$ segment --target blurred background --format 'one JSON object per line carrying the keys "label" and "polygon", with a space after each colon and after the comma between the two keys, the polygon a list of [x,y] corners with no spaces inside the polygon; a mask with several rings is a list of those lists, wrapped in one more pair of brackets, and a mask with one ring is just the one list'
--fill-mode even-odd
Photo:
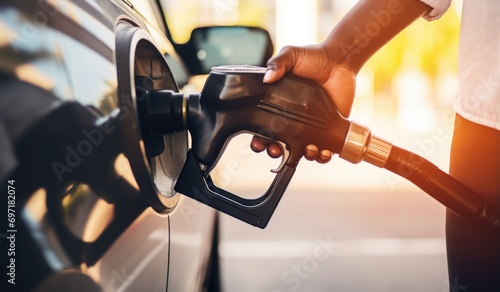
{"label": "blurred background", "polygon": [[[444,207],[403,179],[368,164],[353,165],[335,157],[326,165],[302,161],[272,220],[265,230],[254,228],[222,214],[222,235],[220,249],[224,291],[448,291],[444,234]],[[374,133],[433,162],[443,170],[447,170],[454,115],[451,105],[457,89],[457,49],[462,1],[454,1],[452,6],[440,20],[431,22],[420,19],[385,46],[366,64],[358,76],[356,98],[350,118],[370,127]],[[321,42],[335,25],[357,1],[348,0],[164,0],[168,10],[177,12],[166,17],[178,26],[170,28],[175,42],[182,43],[187,41],[193,28],[206,25],[249,25],[263,27],[271,33],[276,53],[285,45],[305,45]],[[269,170],[280,163],[264,154],[254,154],[248,146],[251,135],[244,135],[233,140],[215,171],[218,185],[245,196],[253,197],[263,193],[273,178]]]}

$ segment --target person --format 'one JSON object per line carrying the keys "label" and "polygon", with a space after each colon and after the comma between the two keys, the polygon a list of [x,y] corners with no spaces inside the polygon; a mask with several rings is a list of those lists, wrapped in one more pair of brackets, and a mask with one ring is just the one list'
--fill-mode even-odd
{"label": "person", "polygon": [[[454,105],[456,113],[450,156],[450,175],[457,179],[482,196],[488,202],[500,208],[500,71],[500,38],[497,33],[500,29],[500,0],[468,1],[464,0],[460,33],[458,69],[459,89]],[[423,17],[428,20],[436,20],[449,8],[451,0],[360,0],[338,23],[323,42],[319,44],[299,47],[293,46],[284,47],[277,55],[268,61],[264,82],[271,83],[278,81],[286,72],[310,79],[322,86],[332,99],[342,115],[349,116],[355,93],[357,74],[365,62],[381,47],[418,18]],[[449,286],[451,291],[500,291],[500,235],[486,228],[470,222],[447,210],[446,217],[446,240]],[[266,150],[271,157],[278,157],[282,154],[279,145],[254,136],[250,147],[257,152]],[[328,162],[332,156],[331,151],[318,149],[315,145],[308,145],[305,150],[304,158],[322,163]],[[374,20],[379,20],[377,27]]]}

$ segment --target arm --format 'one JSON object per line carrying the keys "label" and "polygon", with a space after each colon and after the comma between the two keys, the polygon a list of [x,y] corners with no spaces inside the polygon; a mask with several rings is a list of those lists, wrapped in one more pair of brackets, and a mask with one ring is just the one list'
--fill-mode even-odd
{"label": "arm", "polygon": [[[293,47],[289,46],[282,49],[279,54],[268,61],[268,69],[263,82],[270,83],[277,81],[287,72],[313,80],[324,88],[342,115],[349,116],[355,94],[356,76],[360,69],[373,54],[411,23],[433,8],[418,0],[360,0],[342,19],[334,28],[325,40],[321,44],[302,47]],[[255,138],[251,145],[253,150],[258,152],[267,149],[270,156],[275,157],[281,155],[281,149],[273,143],[268,146],[260,140]],[[322,151],[318,156],[318,150],[313,144],[306,149],[306,159],[326,162],[330,160],[333,154],[328,151]]]}
{"label": "arm", "polygon": [[361,0],[346,14],[329,35],[322,44],[328,54],[335,58],[338,63],[343,64],[349,67],[357,73],[368,59],[377,51],[406,27],[431,9],[432,8],[418,0]]}

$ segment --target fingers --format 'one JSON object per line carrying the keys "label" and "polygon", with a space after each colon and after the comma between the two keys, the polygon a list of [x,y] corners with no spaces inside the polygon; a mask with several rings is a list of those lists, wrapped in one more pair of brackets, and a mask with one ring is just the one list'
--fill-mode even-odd
{"label": "fingers", "polygon": [[281,77],[278,77],[278,76],[274,69],[270,69],[268,68],[263,78],[263,83],[272,83],[278,80]]}
{"label": "fingers", "polygon": [[267,152],[269,156],[273,158],[277,158],[281,156],[282,155],[282,151],[281,147],[277,144],[275,143],[270,143],[268,147],[267,148]]}
{"label": "fingers", "polygon": [[307,160],[312,161],[316,160],[317,154],[318,156],[319,149],[314,145],[307,145],[305,149],[304,156]]}
{"label": "fingers", "polygon": [[286,46],[274,57],[268,60],[267,65],[267,70],[264,76],[263,83],[272,83],[277,81],[283,77],[285,73],[291,70],[295,65],[297,61],[297,52],[298,48],[289,46]]}
{"label": "fingers", "polygon": [[315,160],[319,163],[326,163],[330,161],[333,155],[333,153],[331,151],[327,150],[322,150],[319,155],[317,159]]}
{"label": "fingers", "polygon": [[261,138],[255,135],[252,139],[250,146],[253,151],[259,153],[267,149],[267,154],[272,158],[276,158],[280,157],[283,153],[281,147],[277,144],[265,139]]}
{"label": "fingers", "polygon": [[314,145],[307,145],[305,149],[304,156],[307,160],[312,161],[316,161],[321,164],[326,163],[330,161],[333,155],[332,151],[326,150],[319,151],[318,147]]}
{"label": "fingers", "polygon": [[[283,155],[282,149],[278,144],[274,143],[269,140],[254,136],[251,141],[251,149],[255,152],[259,153],[267,149],[267,154],[272,158],[277,158]],[[311,144],[305,147],[304,156],[308,161],[316,161],[322,164],[329,162],[333,158],[333,153],[328,150],[323,150],[319,151],[318,147]]]}
{"label": "fingers", "polygon": [[264,141],[260,138],[256,136],[253,136],[250,146],[253,151],[259,153],[265,150],[267,146],[268,143]]}

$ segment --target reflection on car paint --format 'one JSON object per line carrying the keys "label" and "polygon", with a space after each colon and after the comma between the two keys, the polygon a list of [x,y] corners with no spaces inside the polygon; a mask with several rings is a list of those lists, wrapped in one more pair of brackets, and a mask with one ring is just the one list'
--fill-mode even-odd
{"label": "reflection on car paint", "polygon": [[20,79],[50,91],[62,99],[67,99],[70,92],[69,84],[65,78],[62,60],[57,53],[60,49],[58,39],[57,32],[47,26],[36,27],[30,24],[28,25],[25,20],[27,16],[14,9],[0,10],[0,34],[5,38],[0,47],[0,53],[1,59],[0,66],[0,70],[6,73],[15,75]]}

